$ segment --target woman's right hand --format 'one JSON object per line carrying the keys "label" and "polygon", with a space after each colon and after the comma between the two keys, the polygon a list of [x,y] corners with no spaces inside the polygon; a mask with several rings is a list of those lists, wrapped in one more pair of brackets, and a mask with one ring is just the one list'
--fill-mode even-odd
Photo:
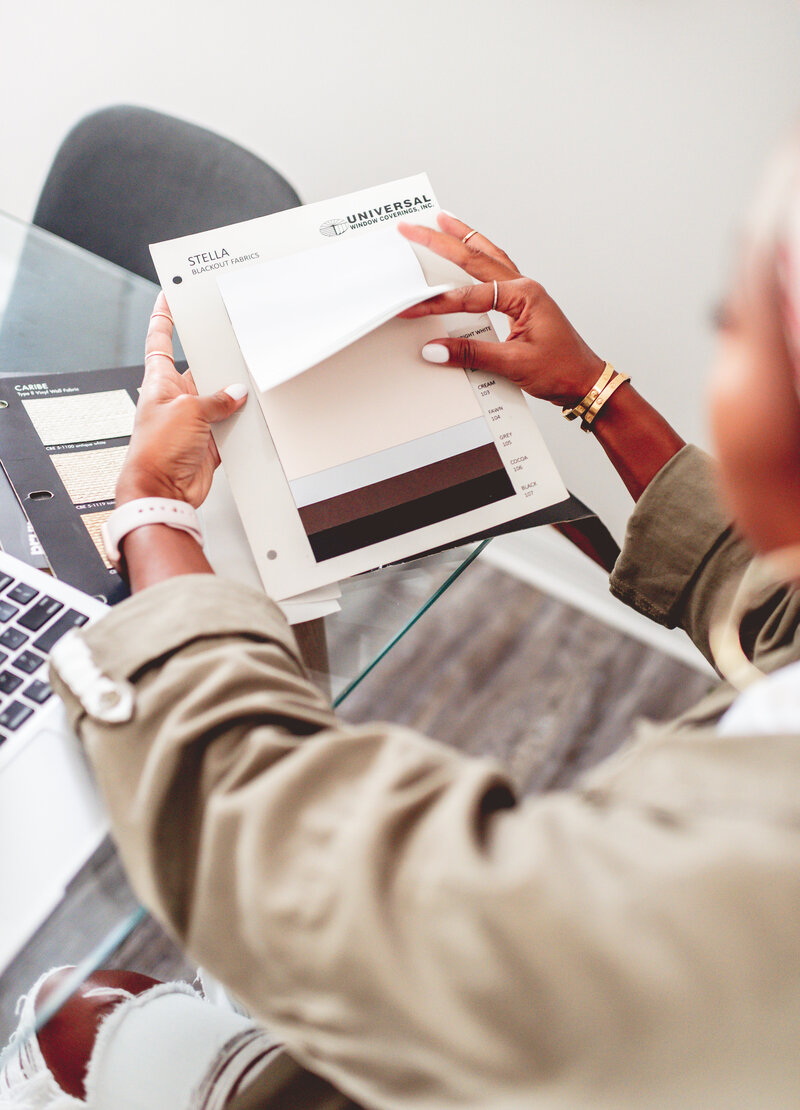
{"label": "woman's right hand", "polygon": [[116,496],[117,505],[143,497],[162,497],[185,501],[198,508],[209,492],[215,468],[220,460],[211,432],[212,426],[228,418],[244,405],[248,387],[242,384],[232,385],[211,395],[199,396],[190,372],[180,373],[175,369],[173,355],[173,322],[164,292],[160,292],[153,309],[145,343],[145,372],[137,406],[133,434],[117,483]]}
{"label": "woman's right hand", "polygon": [[453,262],[482,283],[465,287],[434,297],[400,314],[406,318],[457,312],[487,313],[494,306],[494,280],[498,284],[496,309],[511,318],[511,333],[503,343],[461,339],[435,340],[422,349],[427,361],[484,370],[507,378],[532,395],[562,406],[574,407],[592,388],[606,365],[586,344],[541,285],[521,275],[510,258],[487,238],[476,232],[464,244],[463,239],[471,230],[468,225],[451,215],[440,212],[438,222],[441,230],[405,223],[397,225],[404,237],[429,249]]}

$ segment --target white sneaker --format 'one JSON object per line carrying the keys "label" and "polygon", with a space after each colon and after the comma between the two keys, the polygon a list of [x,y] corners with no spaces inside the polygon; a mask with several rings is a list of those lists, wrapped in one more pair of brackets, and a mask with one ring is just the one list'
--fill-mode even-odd
{"label": "white sneaker", "polygon": [[136,995],[119,988],[97,987],[85,992],[85,996],[116,997],[120,1003],[101,1022],[86,1071],[85,1084],[87,1093],[85,1101],[64,1092],[45,1063],[34,1028],[36,999],[45,980],[64,968],[55,968],[41,976],[19,1005],[20,1021],[0,1059],[0,1110],[142,1110],[223,1110],[234,1093],[251,1081],[282,1052],[282,1047],[262,1028],[236,1011],[232,1000],[216,1006],[185,983],[160,983]]}
{"label": "white sneaker", "polygon": [[18,1110],[84,1110],[85,1103],[69,1095],[59,1086],[46,1064],[40,1049],[37,1036],[33,1031],[35,1020],[35,1006],[38,993],[44,982],[53,974],[64,968],[54,968],[42,975],[27,994],[20,999],[17,1008],[19,1022],[0,1058],[0,1107]]}

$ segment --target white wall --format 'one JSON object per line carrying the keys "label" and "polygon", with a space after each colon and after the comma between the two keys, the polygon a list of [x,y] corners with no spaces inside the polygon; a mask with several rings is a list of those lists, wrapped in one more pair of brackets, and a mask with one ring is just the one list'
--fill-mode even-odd
{"label": "white wall", "polygon": [[[118,4],[108,0],[75,0],[70,4],[2,4],[4,55],[0,76],[0,208],[28,217],[56,146],[73,121],[92,108],[120,101],[144,104],[201,122],[254,149],[286,174],[308,201],[426,169],[444,205],[490,234],[553,293],[596,351],[635,376],[638,385],[687,437],[705,442],[703,386],[711,342],[709,311],[721,293],[734,249],[737,223],[766,154],[800,108],[798,77],[800,11],[794,0],[398,0],[282,0],[173,0]],[[630,505],[594,443],[549,409],[540,420],[566,481],[621,534]],[[575,589],[595,589],[578,565],[570,571]],[[514,548],[535,565],[536,539]]]}

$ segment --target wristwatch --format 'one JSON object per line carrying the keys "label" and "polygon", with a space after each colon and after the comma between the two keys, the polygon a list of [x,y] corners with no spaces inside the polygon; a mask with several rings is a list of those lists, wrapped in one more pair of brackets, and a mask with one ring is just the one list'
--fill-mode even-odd
{"label": "wristwatch", "polygon": [[153,524],[162,524],[189,533],[202,547],[203,537],[199,517],[194,508],[185,501],[154,497],[130,501],[115,509],[101,525],[101,535],[106,554],[113,567],[119,572],[121,564],[120,543],[128,533],[142,526]]}

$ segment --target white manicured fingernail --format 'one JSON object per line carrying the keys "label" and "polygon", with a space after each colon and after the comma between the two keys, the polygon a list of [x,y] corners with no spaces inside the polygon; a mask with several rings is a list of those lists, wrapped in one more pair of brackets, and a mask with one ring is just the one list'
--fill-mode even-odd
{"label": "white manicured fingernail", "polygon": [[249,387],[243,383],[235,383],[225,388],[224,392],[230,396],[234,401],[238,401],[248,395],[249,391]]}
{"label": "white manicured fingernail", "polygon": [[449,351],[447,347],[439,343],[429,343],[422,347],[421,354],[424,359],[432,363],[442,364],[449,361]]}

